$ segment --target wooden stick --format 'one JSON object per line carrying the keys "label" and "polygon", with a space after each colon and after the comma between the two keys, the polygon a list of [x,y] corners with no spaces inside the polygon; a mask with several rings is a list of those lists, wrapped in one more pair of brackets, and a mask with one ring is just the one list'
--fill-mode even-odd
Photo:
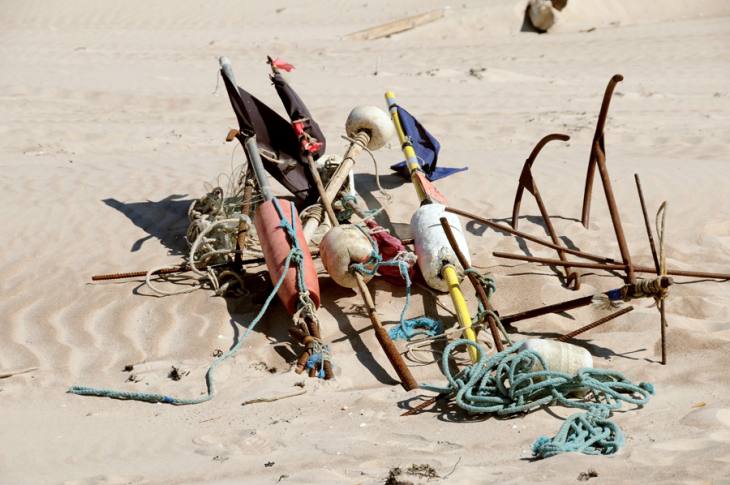
{"label": "wooden stick", "polygon": [[446,9],[442,8],[417,15],[400,19],[383,24],[345,35],[344,38],[348,40],[372,40],[407,31],[424,24],[430,23],[442,18],[445,16]]}
{"label": "wooden stick", "polygon": [[[407,391],[417,388],[418,384],[386,331],[377,315],[375,306],[368,288],[361,274],[355,272],[356,283],[366,307],[378,341],[401,381],[402,387]],[[338,227],[339,223],[332,207],[331,198],[324,187],[313,159],[309,165],[312,175],[320,195],[320,199],[333,225]],[[328,185],[336,184],[338,192],[342,184],[333,177]],[[370,136],[361,131],[356,137],[362,135],[369,137],[364,141],[365,146]],[[338,169],[345,164],[345,160]],[[349,170],[342,173],[348,174]]]}
{"label": "wooden stick", "polygon": [[32,372],[38,369],[38,367],[30,367],[21,369],[5,371],[0,371],[0,379],[11,377],[13,376],[27,373]]}

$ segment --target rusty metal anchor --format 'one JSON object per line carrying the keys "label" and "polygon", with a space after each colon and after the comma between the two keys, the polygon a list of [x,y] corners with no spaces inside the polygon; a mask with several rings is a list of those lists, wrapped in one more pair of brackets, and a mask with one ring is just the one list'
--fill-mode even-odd
{"label": "rusty metal anchor", "polygon": [[[531,171],[532,166],[538,155],[544,146],[552,140],[568,141],[570,138],[567,134],[550,134],[542,138],[535,146],[525,162],[520,176],[513,207],[512,222],[512,227],[517,230],[520,207],[523,193],[526,189],[535,199],[544,222],[546,231],[555,245],[561,246],[560,240],[551,222],[549,215]],[[566,286],[577,291],[580,287],[579,275],[566,265],[565,270]],[[564,251],[557,249],[558,255],[561,261],[568,262]]]}
{"label": "rusty metal anchor", "polygon": [[615,74],[610,80],[605,91],[592,143],[587,172],[582,211],[582,222],[584,227],[588,228],[590,216],[590,210],[593,182],[596,166],[598,168],[621,255],[629,282],[634,283],[636,279],[631,257],[626,240],[606,164],[605,159],[605,147],[604,130],[611,98],[616,85],[624,79],[621,74]]}

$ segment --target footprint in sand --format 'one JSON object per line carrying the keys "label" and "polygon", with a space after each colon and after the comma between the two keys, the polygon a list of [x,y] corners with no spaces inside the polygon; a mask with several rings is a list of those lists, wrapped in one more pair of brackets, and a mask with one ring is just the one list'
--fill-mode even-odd
{"label": "footprint in sand", "polygon": [[193,439],[192,441],[195,446],[195,453],[205,456],[228,456],[236,454],[247,455],[257,455],[270,452],[280,448],[284,445],[280,441],[271,439],[261,432],[254,429],[243,429],[228,435],[212,434],[204,435]]}

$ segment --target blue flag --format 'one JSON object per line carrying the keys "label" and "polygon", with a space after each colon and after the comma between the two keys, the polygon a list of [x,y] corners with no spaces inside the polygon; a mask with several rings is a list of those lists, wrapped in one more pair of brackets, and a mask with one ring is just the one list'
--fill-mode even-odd
{"label": "blue flag", "polygon": [[[428,180],[432,181],[440,179],[455,173],[467,170],[468,167],[457,168],[437,167],[438,154],[440,149],[440,143],[425,129],[421,123],[402,107],[398,106],[396,107],[401,126],[406,136],[410,139],[420,165]],[[391,166],[391,169],[397,172],[407,178],[410,178],[406,162],[404,161]]]}

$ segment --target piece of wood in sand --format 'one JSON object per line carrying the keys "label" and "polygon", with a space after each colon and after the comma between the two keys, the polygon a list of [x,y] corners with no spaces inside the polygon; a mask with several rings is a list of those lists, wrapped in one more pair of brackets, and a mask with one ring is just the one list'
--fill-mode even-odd
{"label": "piece of wood in sand", "polygon": [[441,8],[417,15],[393,21],[363,30],[345,35],[344,39],[353,40],[372,40],[407,31],[422,25],[433,22],[445,16],[446,8]]}
{"label": "piece of wood in sand", "polygon": [[4,371],[0,370],[0,379],[11,377],[13,376],[27,373],[32,372],[38,369],[38,367],[30,367],[28,368],[13,370]]}

